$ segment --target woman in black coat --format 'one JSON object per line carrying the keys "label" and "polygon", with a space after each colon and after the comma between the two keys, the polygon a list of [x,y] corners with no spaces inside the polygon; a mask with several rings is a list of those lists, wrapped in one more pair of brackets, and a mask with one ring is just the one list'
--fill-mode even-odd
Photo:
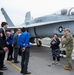
{"label": "woman in black coat", "polygon": [[[53,63],[51,64],[59,64],[60,58],[59,54],[60,56],[60,47],[59,49],[60,40],[58,39],[58,35],[56,34],[54,34],[53,38],[50,44],[51,44],[52,53],[53,59]],[[57,62],[56,60],[57,57]]]}

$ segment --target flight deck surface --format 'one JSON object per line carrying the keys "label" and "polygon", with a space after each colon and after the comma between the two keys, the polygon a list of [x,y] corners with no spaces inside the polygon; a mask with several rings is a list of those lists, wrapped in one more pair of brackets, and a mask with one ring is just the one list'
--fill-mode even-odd
{"label": "flight deck surface", "polygon": [[[61,58],[60,65],[52,65],[52,56],[50,48],[46,47],[43,47],[31,46],[30,51],[30,58],[29,62],[28,71],[32,72],[31,73],[31,75],[50,75],[48,74],[53,75],[74,75],[74,68],[72,71],[68,71],[64,70],[64,67],[67,63],[65,58]],[[20,69],[21,65],[20,67],[21,64],[20,63],[16,64],[13,63],[13,61],[9,61],[5,60],[5,64],[8,68],[8,70],[4,71],[4,74],[2,75],[23,75],[20,73],[21,67]],[[21,56],[19,56],[18,60],[21,62]],[[74,60],[73,62],[73,69],[74,67]]]}

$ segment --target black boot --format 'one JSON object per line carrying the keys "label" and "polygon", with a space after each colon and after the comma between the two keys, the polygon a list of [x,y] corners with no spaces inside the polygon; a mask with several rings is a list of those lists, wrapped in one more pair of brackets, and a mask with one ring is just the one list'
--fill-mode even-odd
{"label": "black boot", "polygon": [[3,72],[0,72],[0,75],[3,75]]}

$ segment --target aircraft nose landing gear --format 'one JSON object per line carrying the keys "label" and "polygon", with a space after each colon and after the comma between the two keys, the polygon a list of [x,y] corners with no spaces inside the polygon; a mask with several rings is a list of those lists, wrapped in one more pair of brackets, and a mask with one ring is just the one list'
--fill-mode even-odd
{"label": "aircraft nose landing gear", "polygon": [[40,41],[38,41],[37,44],[38,47],[42,46],[42,42]]}
{"label": "aircraft nose landing gear", "polygon": [[36,41],[37,47],[43,46],[42,45],[42,43],[37,37]]}

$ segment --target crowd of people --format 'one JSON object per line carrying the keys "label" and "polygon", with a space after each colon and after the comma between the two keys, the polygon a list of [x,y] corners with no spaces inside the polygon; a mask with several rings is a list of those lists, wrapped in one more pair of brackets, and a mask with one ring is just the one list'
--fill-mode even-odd
{"label": "crowd of people", "polygon": [[[21,57],[21,72],[23,75],[27,74],[31,74],[31,72],[28,72],[27,68],[28,70],[28,66],[30,51],[30,43],[29,42],[30,38],[30,34],[27,30],[26,28],[21,28],[23,29],[18,28],[14,31],[13,29],[9,30],[6,31],[7,27],[8,27],[8,23],[7,22],[3,22],[1,23],[0,34],[0,70],[8,70],[8,69],[4,63],[4,58],[8,59],[6,60],[8,61],[12,61],[13,59],[14,63],[19,63],[18,56],[19,54]],[[5,57],[6,51],[7,53],[7,57]],[[0,75],[4,74],[2,73],[4,72],[0,72]]]}
{"label": "crowd of people", "polygon": [[[7,22],[3,22],[1,23],[0,34],[0,70],[8,70],[8,69],[4,63],[4,60],[6,52],[8,53],[7,56],[7,61],[12,61],[13,59],[14,63],[19,63],[18,56],[19,55],[21,55],[21,72],[23,75],[30,74],[32,73],[30,72],[28,72],[28,66],[30,51],[30,41],[29,43],[30,39],[30,33],[29,33],[27,28],[21,28],[23,29],[18,28],[14,31],[12,28],[10,31],[6,31],[7,27],[8,27],[8,23]],[[72,60],[71,56],[73,48],[73,38],[70,32],[70,30],[71,29],[67,28],[65,30],[65,35],[61,37],[61,42],[58,37],[58,34],[55,33],[53,36],[53,38],[50,44],[51,44],[52,54],[53,60],[52,64],[54,65],[57,64],[61,64],[59,63],[60,59],[60,49],[59,44],[61,43],[65,45],[66,49],[66,54],[67,62],[68,62],[67,66],[64,67],[65,70],[72,70]],[[0,75],[1,75],[4,73],[0,71]]]}

